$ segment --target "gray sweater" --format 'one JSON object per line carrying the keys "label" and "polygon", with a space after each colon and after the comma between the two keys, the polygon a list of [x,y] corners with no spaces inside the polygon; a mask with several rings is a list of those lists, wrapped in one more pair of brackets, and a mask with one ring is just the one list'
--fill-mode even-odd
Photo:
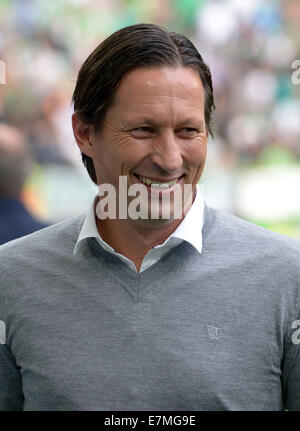
{"label": "gray sweater", "polygon": [[292,323],[300,318],[300,241],[276,234],[235,217],[204,206],[203,249],[201,255],[188,243],[184,242],[171,250],[157,263],[138,275],[117,257],[104,250],[92,239],[87,239],[76,255],[72,253],[85,216],[78,216],[6,244],[0,247],[0,319],[6,325],[5,344],[0,344],[0,410],[279,410],[283,409],[300,410],[300,344],[294,342]]}

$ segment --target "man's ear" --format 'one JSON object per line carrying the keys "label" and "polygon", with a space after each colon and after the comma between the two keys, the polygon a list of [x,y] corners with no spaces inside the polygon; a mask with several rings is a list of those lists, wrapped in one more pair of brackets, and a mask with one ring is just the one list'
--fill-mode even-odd
{"label": "man's ear", "polygon": [[93,136],[93,126],[87,124],[79,119],[78,115],[75,111],[72,116],[72,123],[73,133],[77,144],[81,152],[92,158],[94,154],[94,148],[92,136]]}

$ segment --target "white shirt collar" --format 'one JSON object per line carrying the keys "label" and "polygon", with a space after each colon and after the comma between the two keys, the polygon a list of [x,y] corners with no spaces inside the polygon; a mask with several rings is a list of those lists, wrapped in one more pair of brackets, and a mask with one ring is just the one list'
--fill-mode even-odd
{"label": "white shirt collar", "polygon": [[173,233],[166,239],[164,243],[153,248],[162,247],[175,238],[188,242],[195,247],[195,248],[200,254],[202,251],[202,229],[203,225],[204,203],[203,191],[201,185],[196,185],[196,195],[194,201],[191,206],[184,218]]}
{"label": "white shirt collar", "polygon": [[[164,247],[168,248],[176,245],[183,241],[188,241],[200,254],[202,251],[202,232],[203,222],[204,204],[203,189],[200,185],[196,185],[196,196],[190,208],[182,221],[171,235],[167,238],[163,244],[154,247],[153,250],[154,250]],[[102,239],[98,231],[95,218],[95,204],[97,196],[96,195],[87,213],[72,254],[76,254],[80,246],[80,244],[85,238],[95,237],[102,247],[106,250],[121,257],[120,253],[116,253],[112,247]]]}

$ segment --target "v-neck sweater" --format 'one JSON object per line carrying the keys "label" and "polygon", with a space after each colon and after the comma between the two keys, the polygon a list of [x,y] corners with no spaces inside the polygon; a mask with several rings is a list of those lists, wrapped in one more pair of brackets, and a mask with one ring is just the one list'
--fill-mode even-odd
{"label": "v-neck sweater", "polygon": [[173,248],[156,263],[141,273],[136,273],[117,257],[104,250],[94,238],[87,239],[75,256],[73,250],[84,220],[84,215],[72,218],[6,244],[0,247],[0,319],[5,330],[0,347],[0,410],[281,410],[285,409],[300,410],[300,354],[293,322],[300,320],[300,242],[260,227],[205,205],[202,254],[198,253],[191,244],[184,242]]}

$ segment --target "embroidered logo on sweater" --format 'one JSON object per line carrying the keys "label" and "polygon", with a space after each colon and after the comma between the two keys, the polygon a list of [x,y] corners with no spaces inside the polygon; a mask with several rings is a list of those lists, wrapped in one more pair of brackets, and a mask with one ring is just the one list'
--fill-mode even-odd
{"label": "embroidered logo on sweater", "polygon": [[0,344],[6,344],[6,326],[4,321],[0,320]]}
{"label": "embroidered logo on sweater", "polygon": [[221,328],[215,327],[216,326],[207,325],[208,335],[210,339],[216,340],[220,340],[220,339],[223,335],[221,331],[222,331]]}

